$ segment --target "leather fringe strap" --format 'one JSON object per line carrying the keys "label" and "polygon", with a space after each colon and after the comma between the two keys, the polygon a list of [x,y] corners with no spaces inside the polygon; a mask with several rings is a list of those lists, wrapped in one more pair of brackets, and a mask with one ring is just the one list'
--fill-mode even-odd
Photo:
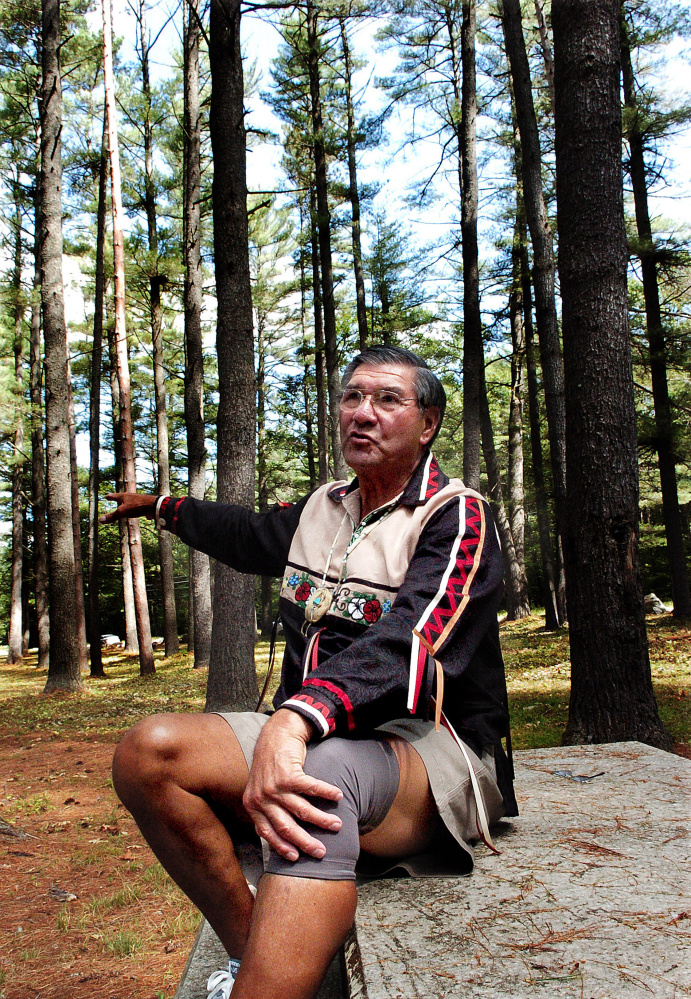
{"label": "leather fringe strap", "polygon": [[435,713],[435,730],[438,732],[442,723],[461,750],[468,768],[476,805],[477,825],[478,834],[483,843],[495,854],[501,853],[493,843],[489,829],[489,824],[487,814],[478,780],[467,749],[443,711],[444,683],[443,669],[440,662],[434,657],[432,648],[420,632],[414,628],[413,632],[435,663],[436,681],[436,698],[431,698]]}

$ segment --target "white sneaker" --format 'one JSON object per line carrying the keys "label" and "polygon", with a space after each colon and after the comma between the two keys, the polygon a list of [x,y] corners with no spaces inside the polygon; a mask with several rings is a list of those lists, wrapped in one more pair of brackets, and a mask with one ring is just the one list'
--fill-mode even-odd
{"label": "white sneaker", "polygon": [[240,961],[230,958],[227,969],[220,970],[212,974],[208,980],[207,985],[208,999],[229,999],[232,988],[240,966]]}

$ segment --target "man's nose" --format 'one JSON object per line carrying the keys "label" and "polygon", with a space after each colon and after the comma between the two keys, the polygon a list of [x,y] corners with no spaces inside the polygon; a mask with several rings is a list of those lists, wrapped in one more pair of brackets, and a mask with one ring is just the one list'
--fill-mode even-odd
{"label": "man's nose", "polygon": [[357,419],[361,421],[367,421],[376,418],[376,411],[371,394],[363,394],[363,396],[353,415]]}

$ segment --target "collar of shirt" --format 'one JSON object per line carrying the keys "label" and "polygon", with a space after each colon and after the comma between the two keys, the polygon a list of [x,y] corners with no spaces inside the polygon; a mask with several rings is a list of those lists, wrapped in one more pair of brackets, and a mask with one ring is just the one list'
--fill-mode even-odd
{"label": "collar of shirt", "polygon": [[[400,499],[400,505],[410,507],[423,505],[438,492],[448,484],[449,479],[441,469],[431,451],[427,449],[423,454]],[[345,497],[358,488],[358,479],[356,478],[348,484],[340,485],[330,491],[329,496],[334,502],[341,503]]]}

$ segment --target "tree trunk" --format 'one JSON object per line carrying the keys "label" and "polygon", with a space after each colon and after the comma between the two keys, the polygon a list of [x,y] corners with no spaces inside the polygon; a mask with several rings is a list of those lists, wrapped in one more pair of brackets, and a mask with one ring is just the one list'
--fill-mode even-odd
{"label": "tree trunk", "polygon": [[559,626],[555,561],[551,530],[551,521],[544,475],[536,352],[534,342],[532,315],[532,297],[527,242],[527,232],[522,200],[519,195],[517,215],[520,226],[520,242],[519,246],[523,299],[530,430],[533,481],[535,493],[536,514],[541,557],[543,598],[545,609],[545,627],[547,631],[557,630]]}
{"label": "tree trunk", "polygon": [[538,30],[545,69],[545,75],[552,113],[554,113],[554,66],[548,31],[545,19],[544,12],[543,0],[534,0]]}
{"label": "tree trunk", "polygon": [[317,27],[318,16],[313,0],[307,0],[308,63],[315,171],[322,296],[324,317],[324,330],[329,412],[329,428],[333,466],[335,478],[347,478],[347,468],[343,460],[340,438],[339,417],[340,378],[336,326],[331,239],[331,221],[328,200],[328,188],[325,143],[322,118],[319,70],[319,49]]}
{"label": "tree trunk", "polygon": [[638,552],[638,466],[632,368],[628,326],[626,232],[624,227],[621,143],[619,0],[554,0],[552,13],[555,50],[556,174],[565,376],[568,514],[564,545],[568,581],[572,684],[565,743],[638,740],[666,748],[672,743],[658,716],[651,679]]}
{"label": "tree trunk", "polygon": [[82,686],[76,626],[77,619],[74,582],[75,558],[72,528],[72,505],[66,358],[67,350],[62,273],[62,177],[61,154],[62,102],[60,62],[60,0],[42,0],[41,173],[42,230],[41,251],[42,280],[41,287],[45,348],[46,440],[47,476],[47,510],[49,531],[50,641],[50,660],[45,692],[80,690]]}
{"label": "tree trunk", "polygon": [[[102,0],[104,47],[104,74],[108,144],[110,162],[113,228],[115,305],[115,338],[120,410],[121,444],[125,492],[136,492],[135,456],[131,410],[130,384],[125,311],[125,286],[121,188],[112,62],[111,21],[107,0]],[[127,523],[135,607],[141,676],[155,672],[149,617],[144,564],[139,523],[138,518],[130,518]]]}
{"label": "tree trunk", "polygon": [[15,426],[12,461],[12,545],[9,634],[8,639],[8,663],[19,663],[23,657],[23,605],[22,596],[23,574],[23,529],[24,511],[22,483],[24,466],[24,425],[22,399],[23,365],[23,328],[25,304],[21,284],[22,260],[22,235],[19,179],[14,183],[15,233],[14,264],[11,281],[11,290],[14,332],[15,414]]}
{"label": "tree trunk", "polygon": [[[254,344],[248,239],[243,74],[240,34],[241,7],[239,0],[211,0],[209,48],[212,84],[210,127],[214,164],[213,190],[214,246],[217,303],[217,349],[219,373],[218,444],[218,496],[220,501],[237,503],[250,508],[254,505],[255,405]],[[254,578],[218,564],[215,572],[213,633],[206,705],[206,710],[255,710],[258,693],[254,660]]]}
{"label": "tree trunk", "polygon": [[655,413],[656,437],[668,560],[670,570],[675,617],[691,617],[691,600],[682,526],[678,500],[674,439],[674,425],[667,380],[667,348],[660,305],[656,253],[649,213],[643,136],[639,125],[635,83],[625,19],[622,10],[621,23],[622,74],[625,105],[629,111],[627,134],[630,156],[629,163],[634,199],[649,346],[652,389]]}
{"label": "tree trunk", "polygon": [[318,244],[316,197],[314,185],[310,183],[311,254],[313,282],[313,303],[315,338],[315,378],[317,401],[317,432],[319,483],[324,484],[329,479],[328,450],[328,426],[327,379],[324,344],[323,319]]}
{"label": "tree trunk", "polygon": [[[267,511],[269,507],[269,498],[267,476],[266,432],[266,351],[264,333],[265,316],[257,315],[257,344],[256,404],[257,422],[257,504],[259,511]],[[260,583],[260,612],[259,629],[263,635],[270,634],[272,626],[272,582],[271,577],[262,576]]]}
{"label": "tree trunk", "polygon": [[[118,522],[123,582],[123,599],[125,623],[125,653],[138,653],[139,647],[137,635],[135,606],[127,525],[123,520]],[[122,458],[119,384],[117,376],[117,365],[114,327],[109,323],[108,330],[109,366],[112,408],[113,436],[117,491],[122,492],[125,487]]]}
{"label": "tree trunk", "polygon": [[300,280],[302,351],[303,361],[303,398],[304,402],[306,427],[305,440],[307,455],[310,491],[317,487],[317,475],[314,451],[314,442],[313,423],[311,410],[309,376],[310,369],[309,358],[311,352],[308,346],[307,337],[306,308],[306,289],[307,285],[305,261],[306,251],[304,239],[304,203],[301,198],[299,205],[300,209]]}
{"label": "tree trunk", "polygon": [[99,597],[99,534],[98,523],[100,468],[99,464],[100,444],[100,401],[103,345],[103,328],[105,285],[104,262],[105,256],[107,182],[107,139],[104,107],[103,129],[99,167],[95,277],[93,338],[91,364],[89,432],[90,436],[90,458],[88,510],[88,594],[89,616],[90,670],[91,677],[104,677],[102,657]]}
{"label": "tree trunk", "polygon": [[515,275],[516,257],[521,288],[528,396],[532,467],[542,571],[542,588],[545,611],[545,627],[548,632],[559,628],[559,618],[557,595],[557,574],[551,530],[551,518],[544,474],[539,396],[540,394],[534,338],[532,308],[532,295],[525,209],[522,187],[521,144],[517,128],[514,122],[514,149],[516,180],[516,223],[512,251]]}
{"label": "tree trunk", "polygon": [[[565,442],[564,384],[555,299],[555,266],[552,232],[547,213],[542,186],[542,161],[539,135],[533,100],[530,73],[522,27],[520,0],[503,0],[502,20],[507,54],[511,70],[517,121],[521,144],[521,167],[526,213],[533,249],[533,280],[535,295],[536,324],[540,348],[550,446],[555,508],[558,534],[557,551],[561,550],[560,539],[564,531],[565,478]],[[560,568],[558,599],[560,618],[564,619],[566,612],[565,586]]]}
{"label": "tree trunk", "polygon": [[[199,56],[200,30],[198,18],[198,0],[188,0],[189,12],[184,38],[185,73],[184,86],[184,201],[183,210],[185,266],[185,393],[184,402],[188,460],[188,493],[193,498],[204,499],[206,487],[206,464],[203,381],[204,365],[201,317],[203,305],[203,276],[201,252],[201,141],[199,95]],[[195,668],[208,667],[211,646],[212,614],[209,557],[203,553],[190,549],[190,631],[193,637]]]}
{"label": "tree trunk", "polygon": [[482,445],[489,486],[489,494],[500,539],[504,563],[507,605],[507,620],[515,620],[522,619],[530,614],[527,579],[525,573],[517,558],[511,528],[504,504],[501,472],[495,446],[485,379],[483,370],[481,376],[480,416],[481,420]]}
{"label": "tree trunk", "polygon": [[72,525],[75,554],[75,574],[74,578],[79,656],[80,670],[87,671],[89,664],[89,654],[87,638],[84,593],[83,568],[81,550],[81,534],[79,488],[76,448],[76,424],[71,386],[72,381],[69,351],[66,358],[68,393],[68,404],[70,439],[71,487],[72,499]]}
{"label": "tree trunk", "polygon": [[[459,138],[462,182],[461,193],[461,228],[462,236],[464,329],[463,352],[463,475],[466,485],[477,490],[480,486],[480,469],[482,382],[484,377],[484,361],[480,304],[477,229],[478,195],[476,128],[477,109],[475,57],[476,15],[475,0],[463,0],[461,39],[461,129]],[[453,45],[453,32],[449,25],[449,36]]]}
{"label": "tree trunk", "polygon": [[517,561],[525,574],[525,501],[524,478],[523,429],[524,365],[525,359],[525,331],[523,317],[523,297],[519,248],[520,234],[518,221],[515,222],[512,252],[512,283],[509,299],[509,308],[512,339],[511,370],[511,389],[509,409],[508,450],[509,517]]}
{"label": "tree trunk", "polygon": [[42,236],[40,174],[36,178],[34,194],[34,290],[31,315],[30,354],[31,438],[32,454],[32,506],[35,600],[38,634],[38,668],[49,669],[50,638],[48,587],[48,554],[46,534],[46,497],[43,430],[41,341],[41,242]]}
{"label": "tree trunk", "polygon": [[344,60],[347,120],[347,148],[349,175],[349,197],[352,213],[352,239],[354,272],[356,292],[356,303],[360,352],[367,347],[368,330],[364,278],[362,263],[360,205],[357,177],[354,113],[352,95],[352,74],[349,44],[346,27],[345,17],[339,17],[339,21]]}
{"label": "tree trunk", "polygon": [[[144,201],[147,221],[150,267],[149,285],[150,293],[150,308],[157,436],[158,492],[162,495],[170,495],[169,443],[163,350],[163,321],[161,299],[161,290],[167,281],[166,277],[158,273],[158,237],[153,162],[153,129],[151,119],[152,103],[149,70],[149,47],[145,16],[145,0],[140,0],[137,19],[140,37],[140,52],[145,113],[144,122],[145,183]],[[173,538],[168,531],[158,533],[158,540],[163,606],[165,657],[175,655],[179,650],[173,564]]]}

